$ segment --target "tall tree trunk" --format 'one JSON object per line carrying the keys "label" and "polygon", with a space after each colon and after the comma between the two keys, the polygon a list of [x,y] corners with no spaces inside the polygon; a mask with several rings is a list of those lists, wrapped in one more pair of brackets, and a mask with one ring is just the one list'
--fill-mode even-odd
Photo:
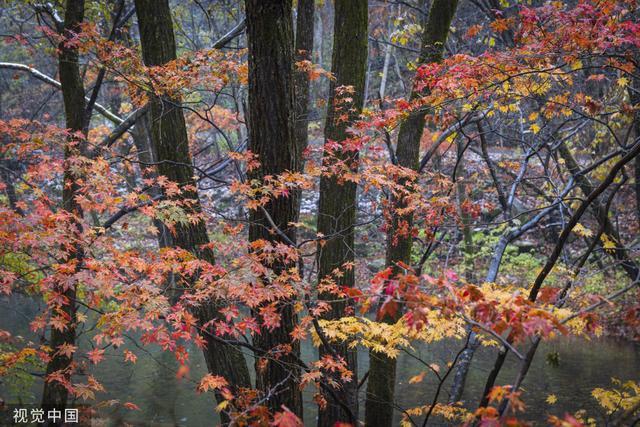
{"label": "tall tree trunk", "polygon": [[[66,5],[63,32],[63,40],[59,46],[59,74],[64,103],[66,126],[70,133],[86,132],[85,107],[85,93],[79,67],[77,48],[72,45],[66,45],[65,40],[73,38],[74,34],[80,31],[80,25],[84,18],[84,0],[67,0]],[[47,376],[57,372],[63,372],[65,381],[70,381],[73,358],[56,353],[61,345],[74,345],[76,337],[76,289],[74,285],[65,290],[61,287],[53,290],[64,295],[65,303],[57,308],[60,314],[68,319],[66,327],[63,331],[51,327],[51,334],[49,344],[52,350],[51,358],[46,367]],[[83,213],[75,198],[76,194],[79,190],[76,177],[65,164],[63,192],[63,209],[73,217],[72,221],[82,218]],[[64,385],[57,381],[45,381],[42,399],[43,407],[63,408],[67,405],[68,391]],[[72,157],[80,154],[84,142],[72,136],[65,147],[65,163]],[[84,256],[82,248],[78,245],[69,257],[75,259],[78,269]],[[76,222],[77,234],[82,232],[81,224]]]}
{"label": "tall tree trunk", "polygon": [[[250,178],[260,180],[268,175],[275,176],[286,171],[298,171],[300,167],[300,154],[294,135],[294,90],[292,8],[290,0],[246,0],[248,55],[249,64],[248,111],[249,148],[257,157],[261,166],[250,174]],[[291,352],[282,356],[278,361],[268,357],[264,367],[260,359],[256,362],[256,386],[268,396],[268,405],[271,410],[280,410],[283,404],[296,414],[302,417],[302,397],[298,382],[300,373],[298,368],[299,344],[292,341],[291,335],[297,320],[291,301],[281,301],[278,306],[281,321],[279,326],[254,337],[254,344],[260,351],[259,357],[279,346],[291,346]],[[254,241],[261,240],[291,244],[296,241],[296,229],[289,224],[298,221],[298,192],[294,191],[288,196],[281,196],[273,199],[262,209],[253,210],[250,215],[249,240]],[[296,266],[277,260],[266,266],[278,274]],[[278,230],[273,230],[272,221]]]}
{"label": "tall tree trunk", "polygon": [[[349,136],[347,129],[359,116],[363,108],[368,52],[368,5],[366,0],[335,0],[332,70],[336,80],[331,82],[325,131],[325,145],[329,142],[343,143]],[[343,181],[339,176],[323,176],[320,185],[317,231],[327,237],[324,243],[318,246],[318,277],[319,281],[332,277],[333,270],[340,269],[343,274],[337,285],[354,287],[354,272],[352,268],[344,268],[344,263],[354,263],[354,227],[356,216],[356,197],[357,187],[355,183]],[[353,374],[352,380],[335,389],[335,394],[342,404],[346,404],[357,418],[358,411],[357,382],[357,351],[349,349],[343,344],[330,349],[320,346],[320,357],[335,354],[344,358]],[[325,410],[320,411],[318,423],[319,427],[332,426],[338,421],[349,421],[355,425],[355,420],[349,420],[349,415],[332,397],[328,397],[328,404]],[[332,155],[347,162],[353,171],[358,170],[358,152],[351,150],[335,151],[331,153],[325,148],[323,163],[329,167],[333,161]],[[333,301],[327,317],[335,319],[344,316],[347,305],[345,301]],[[345,104],[343,97],[336,94],[336,89],[349,85],[354,91],[347,96],[353,99]],[[321,295],[320,299],[335,300],[335,295]],[[347,120],[343,120],[343,114],[347,114]]]}
{"label": "tall tree trunk", "polygon": [[[396,360],[374,352],[370,352],[370,363],[365,412],[365,424],[386,427],[392,425],[394,409],[393,405],[396,377]],[[422,36],[422,43],[419,63],[423,64],[441,61],[451,22],[457,7],[457,0],[434,0]],[[401,263],[411,265],[412,234],[396,236],[395,231],[402,228],[405,222],[410,230],[413,223],[413,214],[399,215],[395,213],[406,206],[405,200],[392,197],[391,204],[393,211],[392,223],[387,236],[386,265],[392,268],[393,274],[402,274],[402,269],[397,265]],[[395,156],[399,165],[414,170],[418,170],[420,142],[425,124],[424,114],[411,114],[400,126]],[[386,316],[380,320],[394,324],[402,314],[399,309],[395,316]],[[413,88],[410,99],[415,99],[422,95]]]}
{"label": "tall tree trunk", "polygon": [[[192,160],[189,152],[187,131],[179,100],[165,99],[154,95],[151,100],[151,136],[158,173],[181,186],[189,186],[195,189],[196,185],[193,179]],[[135,0],[144,62],[148,66],[160,66],[176,58],[176,50],[170,10],[168,0]],[[233,387],[251,387],[249,373],[243,354],[236,348],[229,345],[221,345],[211,334],[205,333],[206,346],[204,354],[208,369],[212,374],[223,376]],[[213,251],[202,247],[210,242],[204,220],[190,225],[176,224],[173,245],[191,252],[198,257],[211,263],[215,262]],[[218,308],[213,302],[195,309],[195,314],[201,326],[218,317]],[[196,214],[201,211],[197,190],[183,192],[178,197],[195,201],[192,208]],[[221,396],[216,397],[221,400]]]}
{"label": "tall tree trunk", "polygon": [[[640,67],[637,67],[632,78],[632,83],[628,88],[629,97],[632,105],[637,108],[640,108],[640,77],[638,77],[640,71]],[[634,160],[634,185],[636,200],[636,217],[639,227],[640,225],[640,156]],[[640,109],[636,109],[633,120],[634,135],[635,139],[640,138]],[[635,58],[640,61],[640,49],[635,49]]]}
{"label": "tall tree trunk", "polygon": [[[298,0],[296,27],[295,52],[295,61],[311,61],[314,41],[314,22],[315,0]],[[301,156],[308,144],[308,131],[309,99],[310,85],[309,74],[305,71],[296,69],[295,74],[295,139],[298,145],[298,149]]]}

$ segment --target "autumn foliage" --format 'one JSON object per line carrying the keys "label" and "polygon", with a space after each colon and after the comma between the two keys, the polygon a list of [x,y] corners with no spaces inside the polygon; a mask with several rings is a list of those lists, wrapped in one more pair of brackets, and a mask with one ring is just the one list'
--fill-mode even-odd
{"label": "autumn foliage", "polygon": [[[176,356],[179,378],[188,376],[194,353],[187,349],[207,346],[205,336],[254,354],[258,371],[292,353],[291,344],[256,352],[252,337],[269,334],[283,322],[281,304],[290,304],[297,318],[291,341],[370,350],[394,359],[422,344],[451,339],[454,357],[446,367],[428,363],[409,382],[417,387],[430,375],[441,385],[453,377],[460,356],[474,333],[480,345],[515,354],[524,367],[533,343],[566,335],[594,337],[611,327],[599,313],[620,310],[620,327],[638,335],[637,279],[618,274],[614,288],[582,287],[588,255],[598,246],[603,257],[634,267],[638,254],[624,248],[638,236],[632,213],[631,164],[640,151],[640,141],[631,129],[640,114],[640,105],[626,94],[639,74],[640,28],[635,0],[582,0],[575,2],[547,1],[536,7],[523,2],[488,21],[456,30],[461,47],[439,63],[418,64],[412,84],[420,96],[383,99],[368,103],[343,140],[311,145],[304,151],[305,169],[252,179],[261,161],[243,143],[244,109],[217,98],[248,85],[246,50],[201,49],[185,53],[165,66],[146,67],[135,46],[123,38],[108,39],[102,26],[89,20],[72,39],[86,65],[85,81],[94,81],[103,69],[112,79],[117,101],[113,114],[122,120],[146,106],[152,96],[181,100],[188,128],[196,187],[181,185],[155,173],[153,161],[145,162],[127,132],[110,140],[115,124],[95,114],[88,132],[70,134],[55,116],[30,119],[28,110],[0,119],[0,165],[18,165],[0,187],[17,198],[0,196],[0,292],[5,299],[20,295],[42,302],[40,312],[29,320],[32,333],[45,338],[50,330],[64,331],[71,323],[84,334],[79,342],[51,348],[46,341],[25,340],[0,325],[0,376],[9,381],[29,366],[41,366],[60,354],[73,360],[67,371],[47,375],[42,381],[61,383],[76,400],[97,404],[106,391],[91,369],[109,357],[134,365],[142,355],[128,346],[158,347]],[[359,215],[358,244],[365,245],[392,229],[391,246],[403,238],[415,239],[414,264],[368,269],[366,259],[345,264],[317,282],[313,253],[331,237],[319,233],[304,214],[296,224],[298,241],[248,240],[247,212],[262,212],[272,201],[298,194],[315,199],[321,177],[357,184],[359,198],[367,202]],[[524,425],[528,393],[508,377],[509,384],[495,383],[481,406],[446,402],[441,396],[400,414],[402,425],[413,425],[433,416],[452,424]],[[211,406],[238,425],[302,426],[301,418],[287,407],[269,412],[264,391],[236,386],[223,377],[209,374],[196,381],[193,393],[210,393],[220,399]],[[354,379],[344,358],[326,353],[320,359],[297,359],[298,383],[320,407],[327,404],[328,386],[339,388]],[[505,247],[546,221],[559,205],[563,210],[556,238],[539,244],[542,262],[519,276],[500,268]],[[426,160],[417,171],[393,161],[393,140],[399,124],[414,114],[424,114],[427,123],[420,145]],[[201,222],[206,223],[216,264],[173,245],[158,246],[158,234]],[[638,410],[638,385],[632,381],[613,384],[624,391],[599,388],[592,392],[609,414],[625,416]],[[511,157],[484,156],[480,144],[488,128],[501,121],[503,137],[520,140]],[[64,173],[74,176],[75,200],[83,214],[79,216],[61,207]],[[349,120],[350,86],[336,88],[337,122]],[[332,76],[318,65],[305,61],[296,64],[316,84],[326,83]],[[585,414],[558,414],[548,420],[558,427],[590,424]],[[462,232],[485,230],[474,253],[462,253]],[[327,319],[330,306],[320,293],[349,303],[339,319]],[[220,316],[200,325],[194,313],[209,303],[219,307]],[[613,204],[625,218],[613,233],[603,221]],[[556,244],[572,248],[544,270]],[[579,163],[573,171],[558,147],[565,144]],[[216,153],[207,149],[213,132],[226,141]],[[43,26],[37,34],[58,43],[61,35]],[[343,278],[346,272],[355,272],[355,286],[344,286]],[[179,196],[197,193],[203,210],[193,209],[195,200]],[[63,291],[76,289],[76,301],[68,300]],[[395,211],[392,199],[404,201],[401,212]],[[444,166],[439,169],[427,165],[436,157]],[[360,153],[357,170],[351,163],[355,152]],[[474,156],[457,168],[466,151]],[[392,222],[410,213],[413,221]],[[137,402],[118,402],[133,411]],[[528,207],[516,211],[514,198]],[[40,54],[37,48],[27,44],[30,55]],[[599,215],[583,213],[597,205]],[[75,320],[63,308],[74,306]],[[390,324],[381,320],[388,317],[400,319]],[[5,39],[5,47],[21,42]]]}

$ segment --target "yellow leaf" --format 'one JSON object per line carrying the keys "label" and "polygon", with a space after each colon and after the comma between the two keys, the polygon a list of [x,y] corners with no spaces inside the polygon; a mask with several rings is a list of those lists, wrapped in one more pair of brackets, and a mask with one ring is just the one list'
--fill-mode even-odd
{"label": "yellow leaf", "polygon": [[602,244],[603,248],[607,251],[612,252],[616,249],[616,244],[608,235],[604,234],[601,237]]}
{"label": "yellow leaf", "polygon": [[229,405],[229,401],[228,400],[224,400],[217,405],[216,410],[217,412],[221,412]]}
{"label": "yellow leaf", "polygon": [[624,77],[622,77],[617,80],[617,82],[618,86],[625,87],[627,86],[629,82],[628,78]]}
{"label": "yellow leaf", "polygon": [[590,230],[584,227],[582,224],[578,223],[574,227],[572,231],[577,234],[583,237],[592,237],[594,233]]}
{"label": "yellow leaf", "polygon": [[570,64],[572,70],[576,70],[580,68],[582,68],[583,65],[581,61],[580,60],[576,60]]}

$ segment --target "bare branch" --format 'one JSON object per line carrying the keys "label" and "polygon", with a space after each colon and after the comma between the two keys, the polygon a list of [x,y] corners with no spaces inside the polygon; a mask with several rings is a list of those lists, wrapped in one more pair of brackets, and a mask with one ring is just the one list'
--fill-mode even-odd
{"label": "bare branch", "polygon": [[[0,69],[9,69],[26,72],[37,79],[50,85],[58,89],[61,89],[61,84],[56,80],[44,74],[36,69],[23,64],[16,63],[0,62]],[[94,107],[100,114],[108,120],[117,125],[121,125],[124,120],[100,104],[96,103]],[[84,98],[89,102],[89,96]]]}

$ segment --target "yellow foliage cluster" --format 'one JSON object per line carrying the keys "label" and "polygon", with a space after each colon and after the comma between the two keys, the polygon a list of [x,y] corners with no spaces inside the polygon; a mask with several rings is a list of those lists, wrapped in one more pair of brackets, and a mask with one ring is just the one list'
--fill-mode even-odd
{"label": "yellow foliage cluster", "polygon": [[615,387],[610,389],[597,388],[592,391],[592,396],[597,400],[598,404],[604,408],[609,415],[619,411],[625,412],[630,410],[640,414],[640,383],[631,380],[624,382],[616,378],[612,378],[612,383]]}
{"label": "yellow foliage cluster", "polygon": [[[320,320],[319,323],[326,338],[332,342],[347,342],[350,348],[354,348],[359,345],[378,353],[382,353],[392,358],[396,358],[401,348],[411,348],[412,341],[419,341],[429,343],[441,340],[445,338],[463,338],[465,333],[465,324],[463,320],[458,318],[453,319],[445,318],[437,311],[431,310],[426,315],[428,325],[419,329],[407,324],[404,318],[393,324],[375,321],[362,317],[344,317],[334,320]],[[314,332],[313,337],[314,345],[319,346],[321,342],[319,336]]]}
{"label": "yellow foliage cluster", "polygon": [[[447,404],[436,403],[431,413],[444,419],[452,422],[457,421],[462,421],[469,417],[470,412],[458,404],[447,405]],[[430,405],[426,405],[413,408],[407,409],[406,414],[410,416],[419,417],[426,414],[432,406]],[[403,427],[413,426],[411,422],[406,415],[405,415],[400,424]]]}
{"label": "yellow foliage cluster", "polygon": [[28,347],[18,351],[0,352],[0,376],[7,375],[10,369],[19,364],[23,362],[29,357],[36,355],[36,350],[32,348]]}

